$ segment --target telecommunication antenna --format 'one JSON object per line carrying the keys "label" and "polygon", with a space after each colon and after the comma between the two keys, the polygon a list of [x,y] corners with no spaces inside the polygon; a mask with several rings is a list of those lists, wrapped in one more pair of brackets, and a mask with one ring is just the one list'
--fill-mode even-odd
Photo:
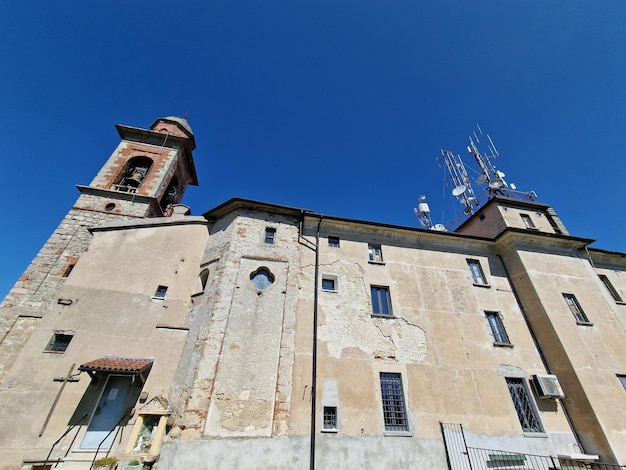
{"label": "telecommunication antenna", "polygon": [[419,198],[418,208],[414,208],[414,212],[423,228],[429,229],[429,230],[433,228],[433,224],[428,204],[426,202],[426,196],[422,194]]}
{"label": "telecommunication antenna", "polygon": [[488,142],[488,153],[481,153],[478,147],[480,139],[483,135],[481,128],[477,124],[478,134],[474,131],[472,136],[469,137],[470,145],[467,146],[468,153],[473,155],[481,171],[481,174],[476,181],[480,185],[487,183],[490,191],[494,193],[503,188],[507,188],[508,186],[504,179],[505,174],[497,169],[492,161],[499,156],[499,154],[490,136],[486,135]]}
{"label": "telecommunication antenna", "polygon": [[455,155],[449,150],[440,149],[442,156],[439,160],[439,164],[443,160],[448,170],[449,176],[446,180],[446,184],[451,180],[453,185],[452,194],[464,207],[464,212],[473,214],[475,210],[474,206],[476,199],[471,183],[464,165],[459,155]]}

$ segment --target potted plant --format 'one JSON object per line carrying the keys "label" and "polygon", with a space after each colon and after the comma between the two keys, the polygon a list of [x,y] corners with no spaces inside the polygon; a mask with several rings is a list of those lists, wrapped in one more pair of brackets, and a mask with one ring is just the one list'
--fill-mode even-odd
{"label": "potted plant", "polygon": [[138,460],[134,459],[136,460],[131,460],[131,461],[127,463],[126,468],[128,469],[137,470],[141,468],[142,468],[142,463]]}
{"label": "potted plant", "polygon": [[93,466],[94,469],[103,470],[112,470],[117,463],[118,459],[114,457],[104,457],[94,461]]}

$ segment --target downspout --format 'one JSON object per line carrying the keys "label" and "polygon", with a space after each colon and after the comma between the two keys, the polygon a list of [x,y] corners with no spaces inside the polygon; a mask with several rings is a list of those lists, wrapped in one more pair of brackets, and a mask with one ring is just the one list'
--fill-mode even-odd
{"label": "downspout", "polygon": [[312,351],[311,406],[311,420],[310,443],[310,470],[315,470],[315,452],[316,430],[316,386],[317,364],[317,337],[318,315],[318,289],[319,267],[319,247],[320,227],[322,222],[323,216],[319,216],[319,221],[317,226],[315,248],[314,296],[313,317],[313,346]]}
{"label": "downspout", "polygon": [[[497,254],[509,282],[512,292],[524,319],[529,332],[531,336],[536,349],[545,368],[548,373],[551,373],[551,370],[535,334],[532,326],[528,318],[525,310],[521,302],[505,264],[501,256]],[[577,445],[582,453],[586,453],[579,438],[576,429],[573,424],[564,402],[561,399],[561,405],[566,419],[575,438]]]}

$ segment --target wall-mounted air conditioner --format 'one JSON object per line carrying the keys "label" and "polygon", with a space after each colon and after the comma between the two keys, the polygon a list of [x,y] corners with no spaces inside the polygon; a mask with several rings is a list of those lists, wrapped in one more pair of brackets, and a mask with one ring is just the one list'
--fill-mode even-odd
{"label": "wall-mounted air conditioner", "polygon": [[555,375],[547,374],[538,375],[533,375],[533,384],[538,397],[541,398],[564,398],[565,396],[562,390],[557,377]]}

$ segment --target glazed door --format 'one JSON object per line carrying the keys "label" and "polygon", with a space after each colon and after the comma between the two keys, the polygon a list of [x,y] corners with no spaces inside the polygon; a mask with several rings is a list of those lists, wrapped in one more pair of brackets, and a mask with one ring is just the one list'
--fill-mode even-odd
{"label": "glazed door", "polygon": [[[100,449],[106,449],[110,447],[114,438],[115,432],[111,432],[115,427],[124,414],[126,402],[129,394],[132,382],[131,377],[127,376],[109,375],[103,392],[89,424],[86,432],[80,447],[83,449],[96,449],[100,445]],[[106,439],[101,445],[100,443],[106,438]],[[107,438],[110,431],[111,433]]]}

